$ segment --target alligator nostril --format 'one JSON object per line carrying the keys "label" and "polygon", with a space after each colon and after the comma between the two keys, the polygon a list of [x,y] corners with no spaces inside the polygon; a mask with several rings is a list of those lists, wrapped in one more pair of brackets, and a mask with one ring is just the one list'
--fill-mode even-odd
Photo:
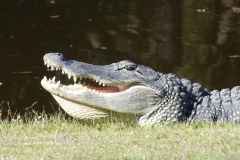
{"label": "alligator nostril", "polygon": [[58,56],[61,56],[61,53],[58,53]]}

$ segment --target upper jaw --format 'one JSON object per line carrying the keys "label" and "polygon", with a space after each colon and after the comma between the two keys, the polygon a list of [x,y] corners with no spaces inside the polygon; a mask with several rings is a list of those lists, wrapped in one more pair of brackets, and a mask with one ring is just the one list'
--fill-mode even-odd
{"label": "upper jaw", "polygon": [[[61,58],[64,57],[62,54],[58,53],[49,53],[44,56],[44,64],[52,71],[57,70],[55,71],[61,70],[62,74],[66,74],[67,75],[69,79],[73,78],[73,82],[77,84],[80,79],[80,81],[85,78],[90,79],[91,79],[97,83],[102,86],[116,86],[114,85],[123,86],[127,86],[131,84],[138,83],[138,78],[132,75],[135,73],[132,73],[124,72],[114,70],[114,64],[104,66],[88,64],[89,63],[80,62],[72,60],[68,60],[65,58]],[[62,55],[58,57],[58,54]]]}

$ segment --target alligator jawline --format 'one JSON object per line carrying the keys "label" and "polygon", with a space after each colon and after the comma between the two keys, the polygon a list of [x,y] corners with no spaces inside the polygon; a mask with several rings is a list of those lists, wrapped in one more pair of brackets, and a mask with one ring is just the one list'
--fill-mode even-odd
{"label": "alligator jawline", "polygon": [[[110,85],[102,83],[92,78],[87,77],[77,77],[70,75],[66,70],[65,72],[62,68],[62,74],[67,74],[69,79],[71,79],[71,77],[73,77],[74,83],[73,85],[67,85],[61,84],[60,79],[57,83],[55,80],[57,78],[53,77],[54,78],[48,80],[46,76],[44,76],[43,81],[48,83],[48,85],[52,85],[52,87],[56,89],[56,88],[63,87],[68,90],[69,89],[74,89],[72,88],[79,89],[87,89],[98,92],[103,93],[115,93],[122,92],[128,89],[130,87],[126,86]],[[51,66],[47,63],[44,64],[47,65],[47,68],[51,67],[51,71],[56,70],[61,70],[61,68]],[[81,79],[80,80],[77,84],[76,81],[77,83],[77,78]],[[81,80],[85,79],[85,80],[82,84]],[[91,83],[87,83],[90,81],[91,81]]]}

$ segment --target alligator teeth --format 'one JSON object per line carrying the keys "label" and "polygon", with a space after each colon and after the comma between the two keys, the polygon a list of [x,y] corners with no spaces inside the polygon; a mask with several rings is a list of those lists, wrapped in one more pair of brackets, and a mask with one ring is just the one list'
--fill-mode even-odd
{"label": "alligator teeth", "polygon": [[52,83],[52,81],[50,77],[48,81],[50,82],[48,83]]}
{"label": "alligator teeth", "polygon": [[64,70],[62,70],[62,74],[65,74]]}
{"label": "alligator teeth", "polygon": [[47,81],[47,77],[45,75],[43,79],[46,81]]}
{"label": "alligator teeth", "polygon": [[73,79],[74,77],[74,81],[76,84],[77,79],[78,78],[74,76]]}
{"label": "alligator teeth", "polygon": [[71,75],[69,73],[68,76],[69,80],[71,77]]}
{"label": "alligator teeth", "polygon": [[56,87],[60,87],[61,83],[60,85],[60,81],[58,81],[55,85]]}
{"label": "alligator teeth", "polygon": [[49,68],[49,65],[47,63],[47,68]]}
{"label": "alligator teeth", "polygon": [[55,75],[52,79],[52,82],[55,82],[55,77],[56,79]]}
{"label": "alligator teeth", "polygon": [[46,65],[47,64],[44,60],[44,65]]}
{"label": "alligator teeth", "polygon": [[101,84],[104,86],[105,86],[105,84]]}
{"label": "alligator teeth", "polygon": [[54,69],[54,67],[51,67],[51,71],[55,70]]}

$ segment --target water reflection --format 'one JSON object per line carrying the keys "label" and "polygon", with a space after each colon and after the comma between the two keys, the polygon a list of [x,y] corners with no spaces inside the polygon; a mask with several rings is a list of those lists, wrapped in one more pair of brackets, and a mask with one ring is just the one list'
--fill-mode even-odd
{"label": "water reflection", "polygon": [[[230,1],[217,1],[220,3],[215,3],[211,1],[201,1],[194,3],[185,0],[184,7],[193,9],[183,10],[183,16],[184,20],[182,34],[183,32],[183,37],[182,41],[183,45],[182,59],[183,61],[181,66],[174,71],[184,77],[189,77],[193,81],[202,83],[205,86],[210,89],[220,89],[224,87],[231,87],[239,84],[239,76],[237,70],[239,70],[239,58],[231,58],[231,54],[239,54],[239,46],[238,48],[239,38],[235,35],[238,35],[239,31],[236,24],[238,22],[237,18],[239,14],[235,14],[231,9],[231,6],[222,7],[226,4],[224,3],[231,4]],[[198,8],[206,8],[206,12],[202,13],[194,12]],[[232,19],[236,19],[235,21],[229,20],[228,18]],[[231,5],[237,5],[236,3]],[[230,25],[232,29],[229,28]]]}
{"label": "water reflection", "polygon": [[[107,64],[126,59],[149,66],[156,70],[165,73],[173,72],[180,77],[184,77],[189,79],[193,82],[198,82],[211,89],[219,89],[225,87],[232,87],[236,85],[240,85],[239,44],[239,15],[238,13],[239,3],[234,1],[222,0],[217,2],[204,0],[200,1],[155,0],[149,1],[116,1],[108,0],[96,1],[72,0],[68,1],[62,0],[43,0],[39,1],[25,0],[1,0],[0,6],[0,81],[3,85],[0,88],[0,103],[3,102],[1,107],[8,109],[9,105],[13,110],[17,110],[23,112],[34,103],[34,107],[41,110],[44,105],[45,110],[51,111],[53,106],[57,106],[50,94],[43,90],[40,84],[40,80],[44,75],[53,76],[51,72],[47,71],[42,60],[43,55],[48,52],[62,52],[70,59],[74,59],[96,64]],[[197,11],[205,9],[205,13]]]}

